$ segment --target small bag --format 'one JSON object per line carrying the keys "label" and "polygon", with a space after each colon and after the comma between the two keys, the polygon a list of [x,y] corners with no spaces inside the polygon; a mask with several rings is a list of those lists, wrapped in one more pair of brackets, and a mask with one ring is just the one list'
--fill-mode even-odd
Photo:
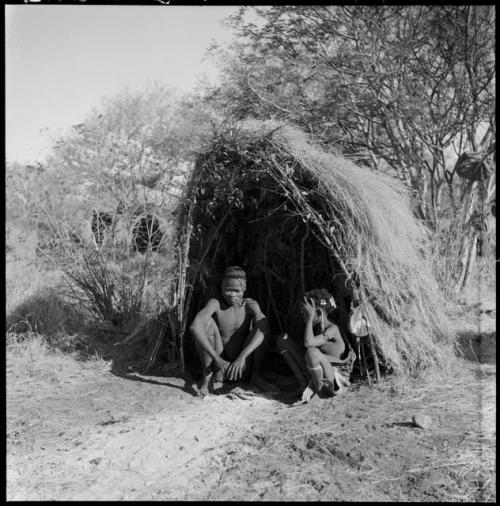
{"label": "small bag", "polygon": [[350,333],[358,337],[364,337],[368,335],[370,331],[370,324],[364,315],[362,304],[353,310],[351,310],[348,327]]}
{"label": "small bag", "polygon": [[480,181],[486,179],[490,173],[490,168],[487,163],[482,152],[463,152],[457,160],[455,167],[456,172],[461,178],[472,181]]}

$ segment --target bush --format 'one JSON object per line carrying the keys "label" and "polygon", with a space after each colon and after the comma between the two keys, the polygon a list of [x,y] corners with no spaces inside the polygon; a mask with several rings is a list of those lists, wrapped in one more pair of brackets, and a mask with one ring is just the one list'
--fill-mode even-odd
{"label": "bush", "polygon": [[7,315],[7,330],[21,334],[29,332],[34,332],[50,338],[62,333],[65,334],[74,334],[81,330],[85,323],[85,317],[74,306],[63,300],[59,294],[53,289],[42,289],[38,292],[30,295]]}

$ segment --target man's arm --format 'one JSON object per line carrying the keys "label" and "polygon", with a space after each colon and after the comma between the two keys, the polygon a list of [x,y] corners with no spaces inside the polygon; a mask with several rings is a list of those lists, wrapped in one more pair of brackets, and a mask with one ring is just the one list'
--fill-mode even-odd
{"label": "man's arm", "polygon": [[246,358],[250,355],[263,343],[265,334],[269,332],[269,325],[267,317],[262,312],[258,303],[252,299],[245,299],[246,309],[251,315],[253,325],[248,337],[245,341],[242,349],[236,360],[230,365],[227,372],[229,379],[239,379],[244,371]]}
{"label": "man's arm", "polygon": [[213,315],[220,306],[218,299],[211,298],[203,308],[198,312],[191,325],[190,330],[195,338],[201,345],[206,352],[217,362],[220,358],[208,339],[207,330],[209,322]]}
{"label": "man's arm", "polygon": [[268,334],[270,330],[268,318],[264,314],[256,301],[252,299],[246,299],[246,306],[251,315],[252,321],[252,329],[240,355],[245,359],[259,346],[262,344],[265,334]]}

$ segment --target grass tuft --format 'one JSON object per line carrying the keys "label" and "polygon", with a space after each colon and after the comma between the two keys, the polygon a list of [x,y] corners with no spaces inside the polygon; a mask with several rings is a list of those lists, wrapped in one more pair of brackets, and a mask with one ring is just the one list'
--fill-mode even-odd
{"label": "grass tuft", "polygon": [[41,289],[35,293],[31,294],[15,307],[11,311],[7,316],[7,330],[21,334],[29,332],[40,334],[46,336],[46,338],[52,338],[61,334],[73,334],[78,332],[83,326],[85,322],[83,316],[77,311],[75,307],[64,301],[64,299],[57,293],[55,288]]}

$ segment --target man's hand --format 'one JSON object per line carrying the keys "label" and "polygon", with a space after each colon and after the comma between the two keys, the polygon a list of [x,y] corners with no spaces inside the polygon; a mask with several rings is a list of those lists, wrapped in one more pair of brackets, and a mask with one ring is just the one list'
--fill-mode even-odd
{"label": "man's hand", "polygon": [[219,356],[217,359],[215,359],[217,367],[220,369],[223,375],[226,375],[226,372],[231,364],[230,363]]}
{"label": "man's hand", "polygon": [[246,364],[246,363],[245,359],[239,358],[236,359],[236,360],[229,365],[226,375],[229,380],[235,380],[240,379],[244,371]]}

